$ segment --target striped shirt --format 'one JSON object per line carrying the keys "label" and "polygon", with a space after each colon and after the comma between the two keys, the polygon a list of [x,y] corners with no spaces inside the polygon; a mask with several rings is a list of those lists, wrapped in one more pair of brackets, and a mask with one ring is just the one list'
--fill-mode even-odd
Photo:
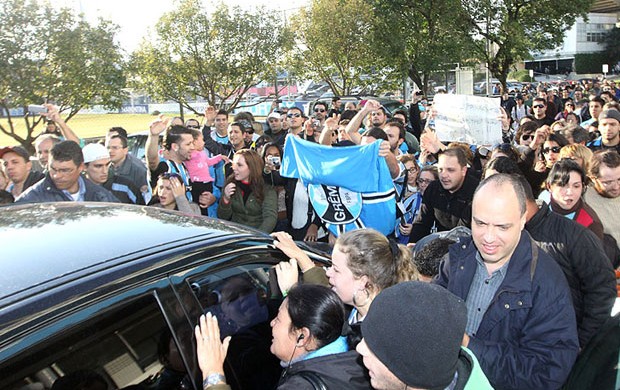
{"label": "striped shirt", "polygon": [[477,265],[476,270],[466,301],[468,316],[466,334],[474,336],[477,331],[482,320],[497,291],[505,278],[508,262],[489,276],[486,266],[479,253],[476,253],[476,261]]}

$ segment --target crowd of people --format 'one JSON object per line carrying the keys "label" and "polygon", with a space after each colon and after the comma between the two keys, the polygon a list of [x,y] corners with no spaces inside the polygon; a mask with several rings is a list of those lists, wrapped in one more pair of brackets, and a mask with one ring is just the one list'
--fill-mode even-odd
{"label": "crowd of people", "polygon": [[[284,368],[278,388],[321,388],[552,389],[563,386],[575,361],[609,320],[617,294],[615,270],[620,264],[620,131],[619,90],[611,80],[586,84],[569,84],[548,90],[546,86],[503,93],[497,110],[504,142],[496,145],[473,145],[439,139],[434,131],[434,107],[421,104],[423,97],[413,93],[408,111],[390,112],[375,99],[343,107],[340,98],[314,104],[309,117],[298,107],[280,107],[275,102],[264,124],[245,111],[230,120],[229,112],[207,107],[203,119],[158,118],[150,124],[144,163],[127,152],[127,132],[121,127],[110,128],[102,143],[84,145],[52,106],[48,106],[49,128],[35,141],[36,159],[20,146],[0,148],[0,201],[8,204],[61,201],[100,201],[139,204],[232,221],[272,234],[274,246],[291,259],[276,266],[277,282],[284,299],[272,323],[272,351]],[[206,389],[227,389],[223,367],[230,338],[221,340],[217,318],[207,312],[196,328],[197,351]],[[295,241],[320,241],[333,246],[330,268],[317,267]]]}

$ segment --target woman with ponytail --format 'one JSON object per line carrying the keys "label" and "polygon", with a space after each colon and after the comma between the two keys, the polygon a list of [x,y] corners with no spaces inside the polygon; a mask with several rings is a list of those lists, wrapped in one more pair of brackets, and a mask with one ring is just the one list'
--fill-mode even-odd
{"label": "woman with ponytail", "polygon": [[280,290],[285,291],[297,281],[297,263],[302,272],[304,282],[329,285],[338,295],[344,303],[352,307],[347,321],[350,327],[347,333],[350,344],[355,345],[361,338],[359,327],[375,297],[384,289],[400,282],[418,279],[418,273],[413,263],[411,250],[378,232],[372,229],[360,229],[344,233],[337,238],[332,254],[332,266],[326,271],[321,267],[316,267],[309,257],[298,247],[287,233],[279,232],[271,234],[276,239],[274,245],[292,259],[290,263],[281,263],[276,268]]}

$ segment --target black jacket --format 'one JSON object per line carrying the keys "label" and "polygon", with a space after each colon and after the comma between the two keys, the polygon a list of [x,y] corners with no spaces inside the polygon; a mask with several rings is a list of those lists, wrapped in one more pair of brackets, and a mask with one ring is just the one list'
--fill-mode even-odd
{"label": "black jacket", "polygon": [[434,224],[436,225],[437,231],[442,231],[449,230],[457,226],[471,227],[471,206],[474,192],[480,182],[472,176],[472,172],[468,172],[465,177],[464,183],[458,191],[451,193],[443,188],[440,181],[436,180],[429,184],[424,194],[420,210],[413,224],[412,230],[409,237],[409,242],[414,243],[429,234]]}
{"label": "black jacket", "polygon": [[323,356],[301,361],[293,364],[286,372],[276,389],[281,390],[310,390],[314,389],[313,385],[299,373],[303,371],[309,371],[317,375],[326,386],[327,389],[372,389],[370,382],[360,356],[356,351],[348,351],[348,352]]}
{"label": "black jacket", "polygon": [[609,317],[616,297],[616,283],[614,271],[610,262],[603,250],[600,240],[588,229],[571,220],[552,212],[544,202],[538,212],[526,223],[525,227],[537,244],[559,264],[566,278],[570,288],[577,322],[580,347],[584,348],[597,331]]}
{"label": "black jacket", "polygon": [[22,192],[24,191],[44,178],[46,176],[42,173],[37,171],[31,170],[28,175],[25,181],[24,182]]}

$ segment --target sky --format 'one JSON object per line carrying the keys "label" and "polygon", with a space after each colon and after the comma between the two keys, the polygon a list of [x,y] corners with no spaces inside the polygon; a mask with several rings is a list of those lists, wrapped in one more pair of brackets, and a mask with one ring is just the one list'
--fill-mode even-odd
{"label": "sky", "polygon": [[[119,25],[118,41],[126,53],[130,53],[138,47],[142,39],[155,24],[161,15],[173,9],[176,2],[172,0],[60,0],[52,3],[59,7],[64,6],[74,9],[76,13],[83,13],[86,19],[93,22],[100,16],[110,20]],[[238,6],[250,10],[256,7],[265,6],[266,8],[280,11],[280,15],[295,13],[300,8],[309,4],[311,0],[223,0],[224,3],[230,6]],[[214,2],[207,0],[203,0],[204,6],[213,6]]]}

